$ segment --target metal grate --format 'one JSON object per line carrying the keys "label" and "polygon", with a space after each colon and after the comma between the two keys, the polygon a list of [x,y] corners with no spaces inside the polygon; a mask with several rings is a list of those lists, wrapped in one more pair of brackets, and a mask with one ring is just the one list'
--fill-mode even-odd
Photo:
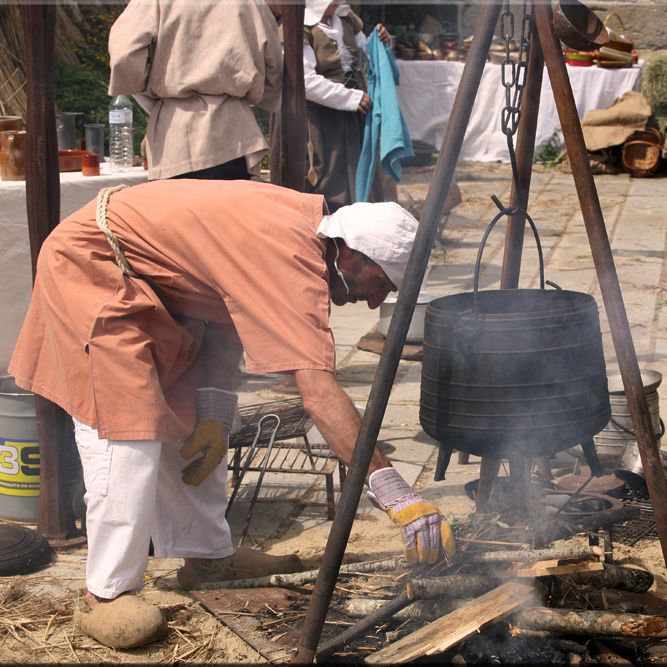
{"label": "metal grate", "polygon": [[653,509],[647,494],[640,491],[629,491],[623,501],[625,505],[635,506],[640,508],[640,516],[637,518],[622,524],[615,524],[613,527],[613,534],[614,540],[620,543],[632,546],[641,539],[646,538],[657,538],[658,536]]}

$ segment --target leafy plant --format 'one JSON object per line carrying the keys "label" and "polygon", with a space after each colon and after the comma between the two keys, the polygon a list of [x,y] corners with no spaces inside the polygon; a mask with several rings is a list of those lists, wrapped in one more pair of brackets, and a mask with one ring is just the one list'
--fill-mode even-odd
{"label": "leafy plant", "polygon": [[543,164],[549,167],[554,167],[563,147],[563,138],[560,128],[558,128],[541,144],[535,154],[534,161],[536,163]]}

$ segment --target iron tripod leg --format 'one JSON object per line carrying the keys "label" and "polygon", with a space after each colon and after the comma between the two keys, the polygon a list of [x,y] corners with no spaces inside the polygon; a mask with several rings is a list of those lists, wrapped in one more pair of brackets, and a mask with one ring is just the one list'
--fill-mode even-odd
{"label": "iron tripod leg", "polygon": [[621,291],[581,127],[560,44],[553,30],[551,7],[538,1],[534,6],[536,25],[556,104],[594,263],[628,403],[653,510],[664,559],[667,564],[667,484],[657,444]]}
{"label": "iron tripod leg", "polygon": [[593,439],[589,438],[580,443],[584,454],[585,459],[590,469],[592,476],[597,477],[604,475],[604,471],[599,461]]}

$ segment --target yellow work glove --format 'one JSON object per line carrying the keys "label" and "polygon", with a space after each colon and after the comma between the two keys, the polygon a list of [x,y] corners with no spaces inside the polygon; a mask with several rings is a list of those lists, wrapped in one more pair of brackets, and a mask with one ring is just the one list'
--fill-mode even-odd
{"label": "yellow work glove", "polygon": [[197,389],[197,405],[199,421],[193,432],[185,442],[180,451],[181,456],[186,460],[191,460],[197,453],[202,455],[185,467],[182,473],[182,479],[184,483],[195,486],[200,485],[220,463],[226,454],[229,446],[229,433],[235,416],[238,397],[236,393],[209,387]]}
{"label": "yellow work glove", "polygon": [[186,460],[190,460],[197,454],[201,453],[202,455],[187,465],[182,472],[182,479],[184,483],[195,486],[200,485],[219,464],[228,450],[228,441],[227,428],[220,421],[205,420],[199,422],[191,436],[186,440],[180,451],[181,456]]}
{"label": "yellow work glove", "polygon": [[[385,510],[392,521],[401,528],[406,562],[410,564],[422,563],[433,564],[439,560],[441,546],[444,551],[445,557],[448,563],[452,562],[456,554],[455,539],[450,527],[436,506],[422,499],[414,502],[403,509],[397,510],[390,508]],[[412,494],[420,498],[420,494]]]}
{"label": "yellow work glove", "polygon": [[456,553],[455,540],[451,529],[436,506],[424,500],[422,496],[414,491],[392,466],[375,471],[369,478],[370,491],[368,495],[374,504],[385,511],[393,522],[401,528],[405,559],[410,564],[422,563],[433,564],[440,558],[442,548],[448,562],[452,561]]}

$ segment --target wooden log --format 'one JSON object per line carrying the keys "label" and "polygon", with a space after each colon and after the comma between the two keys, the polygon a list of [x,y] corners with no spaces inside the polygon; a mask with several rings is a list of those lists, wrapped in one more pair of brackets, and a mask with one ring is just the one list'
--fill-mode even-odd
{"label": "wooden log", "polygon": [[441,653],[451,648],[476,633],[485,626],[504,617],[518,609],[534,603],[537,597],[537,589],[532,583],[514,582],[507,582],[445,616],[371,655],[366,657],[365,662],[371,664],[402,664],[423,656]]}
{"label": "wooden log", "polygon": [[[307,571],[289,574],[278,574],[252,578],[218,582],[202,583],[194,586],[192,590],[211,590],[237,588],[251,588],[277,586],[297,586],[314,582],[317,578],[319,570]],[[340,573],[368,573],[377,572],[388,569],[394,569],[406,564],[402,557],[349,564],[340,567]]]}
{"label": "wooden log", "polygon": [[561,580],[557,579],[553,581],[553,592],[555,596],[568,592],[574,583],[578,586],[587,586],[598,589],[607,588],[638,592],[646,592],[652,585],[655,579],[650,572],[641,569],[618,566],[604,563],[603,570],[596,572],[589,572],[573,574],[565,577]]}
{"label": "wooden log", "polygon": [[452,598],[472,597],[486,592],[503,582],[497,577],[492,575],[456,574],[447,576],[424,579],[414,579],[409,581],[406,586],[406,592],[410,600],[435,598],[440,596]]}
{"label": "wooden log", "polygon": [[531,629],[544,630],[560,634],[606,636],[641,637],[656,637],[666,635],[667,627],[667,619],[657,616],[597,611],[558,609],[542,607],[521,610],[516,617],[517,626]]}
{"label": "wooden log", "polygon": [[466,555],[466,561],[474,563],[486,563],[510,561],[511,562],[525,562],[540,561],[550,559],[566,560],[567,559],[580,559],[590,557],[600,557],[604,556],[602,547],[581,546],[583,547],[563,547],[533,550],[508,550],[490,551],[474,554]]}
{"label": "wooden log", "polygon": [[[445,599],[430,599],[428,600],[417,600],[395,613],[392,617],[395,621],[418,620],[432,621],[451,612],[456,608],[472,601],[472,599],[457,600]],[[376,613],[390,601],[382,599],[374,599],[352,598],[346,602],[344,608],[346,613],[353,618],[363,618]]]}
{"label": "wooden log", "polygon": [[514,575],[518,577],[540,577],[556,575],[581,574],[600,571],[604,570],[604,564],[600,562],[592,562],[588,561],[559,565],[557,561],[544,561],[532,564],[529,567],[519,568],[514,571]]}
{"label": "wooden log", "polygon": [[[610,589],[596,589],[586,587],[573,593],[572,600],[579,604],[583,603],[588,607],[596,610],[608,610],[662,616],[667,617],[667,599],[649,591],[645,592],[638,592]],[[559,606],[568,606],[566,605],[559,601]]]}
{"label": "wooden log", "polygon": [[597,664],[609,666],[617,666],[630,667],[634,664],[629,660],[621,656],[602,643],[596,640],[593,640],[590,645],[593,650],[593,654]]}
{"label": "wooden log", "polygon": [[521,628],[516,626],[512,626],[509,631],[510,636],[517,638],[528,638],[544,640],[548,640],[558,646],[561,650],[572,653],[572,652],[585,654],[587,649],[585,645],[568,639],[564,639],[546,630],[534,630],[526,628]]}

